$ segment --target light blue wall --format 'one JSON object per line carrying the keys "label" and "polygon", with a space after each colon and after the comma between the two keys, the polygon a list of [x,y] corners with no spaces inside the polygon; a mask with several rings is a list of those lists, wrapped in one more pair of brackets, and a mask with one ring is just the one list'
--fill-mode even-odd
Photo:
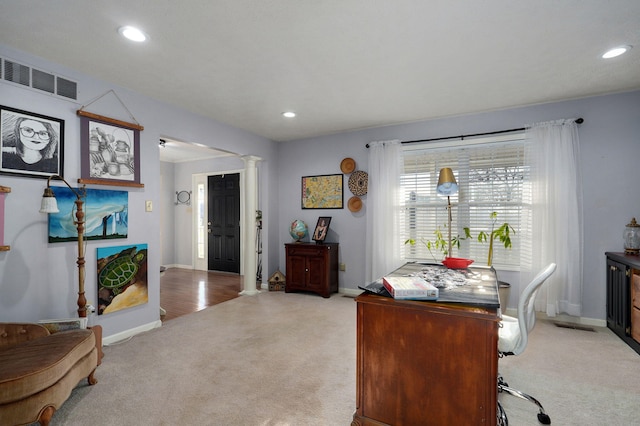
{"label": "light blue wall", "polygon": [[[260,192],[268,196],[277,193],[277,171],[276,144],[264,138],[171,106],[133,92],[87,76],[61,66],[4,46],[0,44],[0,56],[69,78],[78,82],[79,102],[76,103],[0,80],[0,104],[58,118],[65,120],[64,176],[73,185],[80,176],[80,131],[77,110],[99,96],[113,89],[135,118],[144,128],[140,135],[141,178],[144,188],[129,188],[129,238],[115,243],[88,242],[86,250],[86,298],[96,304],[96,247],[141,243],[147,243],[149,248],[148,269],[149,303],[102,316],[92,315],[90,322],[103,325],[105,337],[131,329],[153,323],[159,319],[159,267],[161,263],[161,242],[173,237],[161,234],[162,189],[158,144],[160,136],[199,143],[245,155],[255,155],[264,159],[260,166]],[[77,282],[77,245],[72,243],[47,244],[47,218],[38,212],[41,197],[46,180],[0,175],[0,185],[12,187],[12,191],[6,198],[5,243],[11,245],[11,251],[0,253],[0,321],[35,321],[40,319],[76,316]],[[109,95],[84,110],[129,122],[134,121],[113,95]],[[151,212],[145,212],[145,200],[150,200],[156,208]],[[275,217],[275,207],[269,207],[265,213]],[[164,169],[163,179],[171,180],[170,171]],[[270,243],[265,234],[264,243],[275,247],[276,241]],[[272,261],[277,264],[277,259],[264,259],[265,263]],[[102,186],[102,189],[122,189]],[[165,187],[164,192],[176,191]]]}
{"label": "light blue wall", "polygon": [[[585,121],[579,128],[584,190],[584,260],[583,317],[604,320],[606,315],[605,304],[605,251],[623,251],[622,230],[633,216],[640,217],[640,192],[638,188],[640,169],[637,165],[640,158],[640,91],[533,106],[350,132],[280,144],[280,162],[287,166],[280,169],[280,215],[278,219],[280,246],[291,240],[287,232],[290,220],[300,218],[313,228],[319,216],[331,216],[332,239],[340,243],[340,261],[346,264],[346,271],[340,273],[340,286],[353,289],[364,282],[365,248],[366,195],[363,210],[355,215],[348,210],[302,210],[300,204],[300,180],[302,176],[338,173],[341,160],[346,157],[355,158],[358,169],[367,171],[367,150],[365,146],[368,142],[393,139],[414,140],[486,132],[523,127],[531,123],[558,119],[583,117]],[[510,306],[515,307],[520,284],[516,273],[501,272],[501,279],[512,283]],[[280,257],[280,268],[284,271],[284,257]],[[345,201],[352,194],[345,188]]]}
{"label": "light blue wall", "polygon": [[159,209],[161,218],[160,236],[161,238],[161,254],[160,263],[165,266],[175,264],[176,242],[176,236],[181,234],[176,233],[174,225],[176,213],[179,209],[175,205],[175,167],[173,163],[161,162],[160,167],[161,180]]}
{"label": "light blue wall", "polygon": [[[583,317],[605,319],[604,252],[622,250],[621,230],[632,216],[640,217],[637,183],[640,179],[640,169],[636,165],[640,152],[640,91],[436,120],[370,129],[284,143],[275,143],[255,135],[168,105],[0,45],[0,55],[64,76],[79,82],[79,104],[0,81],[0,104],[65,119],[65,176],[72,184],[80,177],[79,122],[76,111],[85,103],[113,88],[145,130],[141,132],[141,180],[145,185],[144,189],[129,188],[130,237],[122,243],[149,243],[149,279],[150,299],[148,304],[91,319],[93,323],[103,325],[106,337],[159,319],[159,267],[161,263],[191,263],[191,226],[177,216],[166,198],[190,183],[191,173],[238,169],[235,164],[202,161],[198,164],[166,166],[159,161],[158,140],[162,136],[261,157],[258,167],[259,191],[265,226],[263,233],[263,276],[267,277],[277,269],[285,272],[283,243],[291,241],[288,231],[290,221],[299,217],[313,228],[319,216],[333,216],[328,240],[340,242],[340,261],[346,265],[346,271],[340,273],[340,287],[354,290],[364,282],[364,256],[367,200],[365,195],[363,211],[352,213],[348,210],[302,210],[300,203],[301,176],[340,173],[340,161],[346,157],[354,157],[358,169],[367,171],[367,142],[392,139],[412,140],[516,128],[532,122],[583,116],[585,123],[580,126],[584,189],[585,251]],[[45,180],[0,175],[0,185],[13,187],[6,201],[5,243],[11,245],[11,251],[0,253],[0,321],[32,321],[49,317],[75,317],[77,289],[76,246],[70,243],[50,244],[46,242],[46,219],[38,211]],[[87,299],[96,303],[95,250],[102,243],[88,242],[87,247]],[[127,121],[133,121],[115,99],[107,99],[89,107],[88,111]],[[513,284],[510,307],[514,304],[518,291],[517,276],[505,272],[502,277]],[[148,214],[143,210],[146,199],[161,207]],[[178,224],[172,234],[164,224],[164,220]],[[189,227],[187,241],[180,226]],[[345,205],[350,195],[345,182]],[[174,212],[160,213],[170,205]],[[189,252],[189,261],[181,256]],[[174,246],[166,245],[173,238]]]}

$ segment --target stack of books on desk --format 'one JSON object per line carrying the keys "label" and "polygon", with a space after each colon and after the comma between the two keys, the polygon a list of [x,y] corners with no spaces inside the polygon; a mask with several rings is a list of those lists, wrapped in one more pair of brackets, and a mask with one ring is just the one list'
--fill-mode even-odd
{"label": "stack of books on desk", "polygon": [[439,293],[437,288],[420,277],[414,276],[385,276],[383,279],[383,285],[394,299],[419,300],[437,300]]}

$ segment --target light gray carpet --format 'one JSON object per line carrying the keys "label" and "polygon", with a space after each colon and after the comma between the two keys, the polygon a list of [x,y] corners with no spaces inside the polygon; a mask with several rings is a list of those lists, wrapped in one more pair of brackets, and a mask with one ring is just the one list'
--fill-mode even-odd
{"label": "light gray carpet", "polygon": [[[315,295],[277,292],[263,292],[256,296],[244,296],[168,322],[161,328],[137,336],[128,341],[105,348],[105,357],[96,374],[98,385],[88,387],[84,380],[54,417],[53,425],[223,425],[275,426],[304,425],[349,425],[355,408],[356,306],[354,299],[335,294],[328,300]],[[640,416],[640,357],[607,329],[590,332],[558,328],[547,322],[539,322],[525,354],[500,360],[501,371],[510,385],[533,394],[545,405],[554,425],[632,425]],[[512,426],[538,425],[533,404],[505,395],[501,396]]]}
{"label": "light gray carpet", "polygon": [[[553,425],[572,426],[626,426],[640,424],[640,356],[607,328],[593,327],[594,332],[555,327],[551,321],[538,321],[524,353],[518,356],[505,357],[499,361],[500,371],[510,386],[530,394],[541,402],[550,416]],[[500,395],[500,399],[509,417],[510,424],[516,426],[539,425],[536,418],[537,410],[532,403],[507,395]]]}
{"label": "light gray carpet", "polygon": [[244,296],[168,322],[163,327],[137,336],[128,342],[104,348],[105,356],[96,374],[99,383],[94,386],[81,385],[54,417],[55,424],[74,425],[303,425],[349,425],[355,406],[355,301],[351,298],[334,295],[329,299],[307,294],[286,294],[282,292],[263,292],[256,296]]}

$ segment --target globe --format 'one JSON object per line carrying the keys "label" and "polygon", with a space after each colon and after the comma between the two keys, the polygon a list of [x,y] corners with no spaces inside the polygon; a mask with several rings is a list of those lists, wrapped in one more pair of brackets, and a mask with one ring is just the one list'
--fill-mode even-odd
{"label": "globe", "polygon": [[299,241],[306,237],[308,234],[308,228],[306,224],[301,220],[297,219],[292,222],[290,228],[290,234],[294,240]]}

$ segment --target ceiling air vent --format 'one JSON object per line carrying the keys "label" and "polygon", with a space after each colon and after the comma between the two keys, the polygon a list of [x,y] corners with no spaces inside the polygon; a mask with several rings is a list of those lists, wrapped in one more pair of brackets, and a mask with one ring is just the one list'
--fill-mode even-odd
{"label": "ceiling air vent", "polygon": [[30,67],[10,61],[5,59],[4,64],[4,78],[5,80],[20,84],[27,86],[30,86]]}

